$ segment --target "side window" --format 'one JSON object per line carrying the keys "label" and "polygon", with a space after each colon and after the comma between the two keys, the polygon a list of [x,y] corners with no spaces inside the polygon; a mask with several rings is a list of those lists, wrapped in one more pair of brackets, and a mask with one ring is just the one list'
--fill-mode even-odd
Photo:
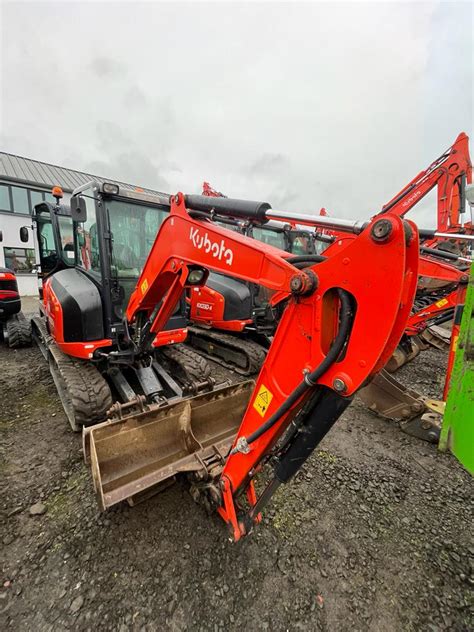
{"label": "side window", "polygon": [[237,224],[228,223],[224,222],[216,221],[216,225],[217,225],[232,231],[242,233],[242,231],[241,227]]}
{"label": "side window", "polygon": [[29,204],[28,197],[28,193],[27,189],[13,186],[11,187],[13,203],[13,208],[14,212],[19,213],[26,214],[30,214]]}
{"label": "side window", "polygon": [[9,187],[4,185],[0,185],[0,211],[10,211],[12,210],[11,206],[10,195]]}
{"label": "side window", "polygon": [[292,232],[291,235],[291,252],[296,255],[300,255],[313,254],[314,247],[312,238],[309,233],[300,233]]}
{"label": "side window", "polygon": [[253,238],[266,244],[273,246],[282,250],[286,249],[285,237],[283,232],[253,227]]}
{"label": "side window", "polygon": [[72,221],[70,217],[59,216],[59,228],[61,240],[62,256],[64,261],[69,264],[74,264],[75,259],[74,248],[74,239]]}
{"label": "side window", "polygon": [[53,233],[52,225],[48,217],[48,221],[42,221],[38,223],[39,243],[40,252],[42,256],[50,256],[55,250],[54,240]]}
{"label": "side window", "polygon": [[36,191],[30,190],[30,196],[31,206],[32,210],[35,206],[35,205],[39,204],[44,201],[43,193],[39,191]]}
{"label": "side window", "polygon": [[56,198],[50,193],[44,193],[44,197],[45,201],[50,203],[52,204],[56,204]]}
{"label": "side window", "polygon": [[34,249],[16,248],[4,247],[4,254],[6,267],[18,274],[28,274],[34,272],[34,266],[36,262]]}
{"label": "side window", "polygon": [[42,273],[47,274],[51,272],[57,265],[58,261],[58,256],[55,247],[53,231],[52,225],[49,217],[44,217],[44,221],[38,221],[38,238],[40,257],[41,269]]}
{"label": "side window", "polygon": [[87,220],[83,223],[78,223],[77,228],[77,259],[80,265],[85,269],[100,273],[101,269],[100,262],[98,232],[95,205],[95,201],[89,197],[84,197],[86,202],[87,214]]}

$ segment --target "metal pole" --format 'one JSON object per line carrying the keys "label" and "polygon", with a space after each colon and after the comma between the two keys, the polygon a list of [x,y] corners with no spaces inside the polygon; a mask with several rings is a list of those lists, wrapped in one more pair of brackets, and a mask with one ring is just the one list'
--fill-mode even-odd
{"label": "metal pole", "polygon": [[306,214],[293,214],[283,211],[279,211],[272,209],[268,209],[265,214],[267,219],[272,219],[289,222],[297,222],[301,224],[316,227],[338,230],[355,234],[360,234],[369,223],[365,221],[346,220],[346,219],[329,217]]}
{"label": "metal pole", "polygon": [[445,233],[435,232],[432,234],[436,237],[442,237],[455,239],[471,241],[474,241],[474,235],[463,234],[451,233]]}

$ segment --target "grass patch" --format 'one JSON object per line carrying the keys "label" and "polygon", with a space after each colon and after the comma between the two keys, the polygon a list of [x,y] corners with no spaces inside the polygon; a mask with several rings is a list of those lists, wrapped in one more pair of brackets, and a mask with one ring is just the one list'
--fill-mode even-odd
{"label": "grass patch", "polygon": [[85,470],[70,476],[67,480],[64,488],[51,495],[46,502],[48,510],[48,514],[53,520],[60,521],[67,520],[76,505],[77,492],[85,488],[87,484],[87,471]]}
{"label": "grass patch", "polygon": [[317,454],[317,457],[322,460],[330,463],[334,463],[337,461],[337,457],[329,452],[324,450],[320,450]]}

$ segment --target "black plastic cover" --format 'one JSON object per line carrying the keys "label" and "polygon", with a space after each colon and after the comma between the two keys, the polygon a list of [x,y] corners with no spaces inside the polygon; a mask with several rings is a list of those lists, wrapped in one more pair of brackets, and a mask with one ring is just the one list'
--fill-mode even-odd
{"label": "black plastic cover", "polygon": [[86,342],[103,339],[104,333],[102,303],[99,290],[92,280],[77,269],[71,268],[56,272],[51,278],[51,287],[61,305],[63,314],[63,330],[65,342]]}
{"label": "black plastic cover", "polygon": [[263,223],[267,222],[266,211],[271,210],[271,205],[265,202],[253,201],[219,197],[213,197],[198,195],[185,195],[185,202],[187,209],[209,213],[213,211],[220,215],[256,221]]}
{"label": "black plastic cover", "polygon": [[233,320],[246,320],[252,318],[252,304],[250,290],[246,283],[221,274],[210,272],[206,285],[221,295],[224,299],[224,320],[228,321]]}

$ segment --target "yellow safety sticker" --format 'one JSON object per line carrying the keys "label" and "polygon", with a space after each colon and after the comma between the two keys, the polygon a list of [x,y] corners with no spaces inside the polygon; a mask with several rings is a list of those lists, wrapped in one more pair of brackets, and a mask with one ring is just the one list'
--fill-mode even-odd
{"label": "yellow safety sticker", "polygon": [[455,335],[453,342],[452,348],[454,353],[457,351],[458,341],[459,336],[457,335]]}
{"label": "yellow safety sticker", "polygon": [[446,299],[442,299],[435,303],[435,304],[438,308],[442,307],[448,303],[448,300]]}
{"label": "yellow safety sticker", "polygon": [[142,282],[140,287],[141,291],[142,294],[146,294],[145,293],[148,288],[148,283],[146,277],[143,282]]}
{"label": "yellow safety sticker", "polygon": [[273,395],[263,383],[259,389],[254,401],[253,406],[258,413],[263,417],[267,410],[273,397]]}

